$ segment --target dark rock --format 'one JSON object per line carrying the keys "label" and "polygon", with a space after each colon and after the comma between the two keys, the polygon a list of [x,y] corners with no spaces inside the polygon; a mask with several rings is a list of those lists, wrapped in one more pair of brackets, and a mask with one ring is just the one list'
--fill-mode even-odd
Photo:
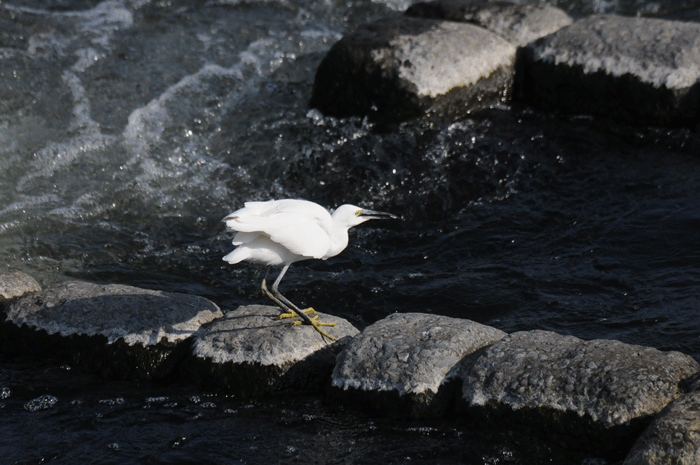
{"label": "dark rock", "polygon": [[183,354],[183,349],[194,332],[203,324],[223,315],[216,305],[201,297],[143,289],[120,285],[102,285],[73,281],[26,296],[12,302],[8,309],[6,321],[0,327],[2,355],[6,357],[39,357],[80,366],[108,377],[127,379],[150,379],[170,376]]}
{"label": "dark rock", "polygon": [[406,16],[473,23],[498,34],[514,45],[521,46],[554,32],[572,23],[572,19],[562,10],[555,7],[539,5],[517,4],[506,2],[495,2],[472,0],[435,0],[437,1],[415,3],[406,10]]}
{"label": "dark rock", "polygon": [[474,355],[465,365],[461,410],[475,421],[485,421],[496,427],[518,429],[526,433],[538,433],[570,445],[612,455],[624,453],[653,416],[679,395],[679,382],[700,370],[700,365],[689,356],[676,352],[662,352],[653,348],[625,344],[619,341],[605,340],[588,341],[544,331],[513,333]]}
{"label": "dark rock", "polygon": [[392,314],[370,326],[352,340],[340,355],[333,376],[329,397],[335,401],[356,406],[374,413],[398,417],[419,417],[443,415],[454,401],[459,389],[460,381],[457,376],[459,362],[468,354],[505,336],[502,331],[467,320],[419,313]]}
{"label": "dark rock", "polygon": [[310,106],[318,109],[325,114],[339,117],[369,115],[374,121],[400,121],[426,114],[457,117],[466,115],[473,110],[507,99],[512,85],[515,55],[515,47],[496,34],[471,24],[419,19],[400,16],[380,20],[364,26],[344,37],[332,47],[317,69]]}
{"label": "dark rock", "polygon": [[681,386],[684,391],[687,392],[700,391],[700,371],[683,382]]}
{"label": "dark rock", "polygon": [[41,290],[41,287],[34,278],[23,272],[15,270],[0,270],[0,302],[24,295],[31,292],[36,292]]}
{"label": "dark rock", "polygon": [[330,315],[319,313],[319,322],[336,323],[336,327],[322,327],[328,334],[335,337],[336,341],[326,339],[312,327],[305,325],[293,326],[290,319],[279,320],[280,311],[277,307],[252,305],[240,307],[204,328],[197,334],[192,355],[184,365],[183,370],[187,377],[199,383],[245,397],[267,395],[285,391],[304,392],[320,392],[328,383],[337,355],[350,337],[360,332],[344,319]]}
{"label": "dark rock", "polygon": [[669,464],[684,465],[700,465],[700,392],[694,392],[680,397],[667,406],[655,419],[636,442],[625,460],[623,465],[665,465]]}
{"label": "dark rock", "polygon": [[519,51],[518,91],[527,101],[543,108],[614,116],[636,121],[640,119],[651,122],[671,123],[697,119],[700,106],[700,24],[647,18],[595,15],[581,20],[550,35],[527,45]]}

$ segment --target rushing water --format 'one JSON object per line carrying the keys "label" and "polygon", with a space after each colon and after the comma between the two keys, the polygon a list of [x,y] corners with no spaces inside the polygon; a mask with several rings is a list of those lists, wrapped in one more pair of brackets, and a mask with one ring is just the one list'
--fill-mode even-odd
{"label": "rushing water", "polygon": [[[205,295],[226,311],[242,304],[263,302],[258,285],[265,271],[253,265],[228,266],[220,259],[232,247],[220,219],[246,201],[286,197],[307,198],[332,208],[346,202],[400,214],[400,222],[372,222],[352,230],[349,249],[331,261],[296,264],[280,286],[290,299],[345,318],[361,328],[393,312],[426,312],[472,319],[507,331],[545,329],[585,338],[607,338],[685,352],[700,360],[700,314],[697,293],[700,277],[700,128],[631,127],[598,118],[541,113],[518,105],[490,109],[459,121],[424,119],[378,130],[359,118],[329,119],[307,107],[316,66],[333,43],[356,25],[405,9],[411,1],[124,1],[12,1],[0,2],[0,266],[26,271],[46,286],[71,278]],[[457,421],[410,423],[372,420],[304,396],[248,402],[178,386],[147,386],[98,380],[67,368],[0,361],[0,450],[10,463],[225,463],[229,462],[412,463],[439,459],[446,463],[537,463],[563,457],[575,464],[600,462],[531,443],[513,433],[483,436]],[[577,16],[600,12],[700,21],[700,1],[561,1],[550,2]]]}

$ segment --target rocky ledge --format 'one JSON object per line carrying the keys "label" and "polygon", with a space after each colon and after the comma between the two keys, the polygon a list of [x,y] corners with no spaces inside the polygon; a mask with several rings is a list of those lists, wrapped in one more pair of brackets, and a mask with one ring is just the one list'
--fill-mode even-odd
{"label": "rocky ledge", "polygon": [[700,440],[700,365],[687,355],[607,340],[587,341],[546,331],[526,331],[509,334],[472,321],[418,313],[394,314],[360,332],[343,319],[323,314],[320,319],[337,324],[329,330],[337,340],[330,341],[308,326],[292,326],[288,320],[279,320],[276,307],[246,306],[223,314],[214,303],[200,297],[142,289],[129,286],[68,282],[43,290],[24,284],[32,280],[16,273],[0,275],[0,287],[10,287],[12,297],[1,302],[4,320],[0,326],[0,360],[33,357],[78,366],[106,377],[128,379],[165,379],[198,384],[239,396],[262,396],[282,392],[326,393],[328,400],[381,415],[415,418],[452,416],[476,427],[534,435],[617,461],[627,456],[626,464],[697,463]]}
{"label": "rocky ledge", "polygon": [[472,321],[419,313],[393,314],[368,327],[351,341],[339,357],[332,375],[331,389],[329,395],[337,402],[346,404],[378,414],[399,417],[420,417],[445,415],[454,402],[461,387],[461,380],[459,374],[460,362],[467,355],[506,336],[504,332]]}
{"label": "rocky ledge", "polygon": [[182,358],[186,344],[200,326],[224,315],[214,303],[201,297],[156,291],[121,285],[98,285],[74,280],[6,302],[5,321],[0,324],[2,357],[39,357],[83,367],[107,377],[126,379],[156,379],[170,377]]}
{"label": "rocky ledge", "polygon": [[432,115],[459,118],[483,107],[515,99],[548,110],[604,115],[649,123],[696,123],[700,115],[700,24],[648,18],[595,15],[575,22],[558,8],[498,2],[459,0],[437,0],[412,5],[405,13],[362,26],[344,37],[332,47],[317,70],[310,105],[325,114],[338,117],[357,115],[381,122],[403,121],[420,115]]}
{"label": "rocky ledge", "polygon": [[332,116],[368,115],[375,121],[400,121],[427,113],[457,117],[464,115],[466,109],[472,109],[503,101],[507,98],[512,87],[516,48],[500,36],[472,24],[404,17],[383,19],[360,28],[334,45],[317,69],[310,106]]}
{"label": "rocky ledge", "polygon": [[464,361],[462,393],[458,407],[466,415],[479,420],[499,425],[506,421],[519,423],[525,432],[537,433],[579,447],[588,443],[587,449],[614,455],[616,451],[628,449],[654,415],[679,396],[680,384],[696,373],[700,367],[694,359],[678,352],[663,352],[653,348],[626,344],[611,340],[584,340],[551,332],[534,330],[510,334]]}
{"label": "rocky ledge", "polygon": [[6,300],[21,296],[27,293],[35,292],[41,290],[41,287],[33,277],[19,271],[13,270],[4,270],[0,272],[0,304]]}
{"label": "rocky ledge", "polygon": [[302,392],[319,392],[325,387],[335,364],[336,357],[347,341],[360,332],[344,319],[325,314],[319,313],[319,320],[328,323],[336,323],[335,327],[324,328],[336,341],[329,341],[309,325],[292,327],[289,320],[279,320],[279,308],[269,306],[251,305],[230,312],[203,328],[195,335],[192,353],[184,365],[183,372],[189,378],[201,385],[214,386],[243,396],[262,395],[285,391]]}

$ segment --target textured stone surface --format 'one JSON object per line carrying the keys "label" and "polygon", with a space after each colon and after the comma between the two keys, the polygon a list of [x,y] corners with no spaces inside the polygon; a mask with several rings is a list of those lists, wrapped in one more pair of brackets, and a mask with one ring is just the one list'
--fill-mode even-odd
{"label": "textured stone surface", "polygon": [[370,326],[352,340],[340,355],[333,373],[332,386],[335,395],[339,400],[357,404],[366,409],[398,416],[429,416],[442,414],[454,395],[446,385],[455,379],[459,362],[468,354],[505,336],[502,331],[468,320],[418,313],[392,315]]}
{"label": "textured stone surface", "polygon": [[129,345],[139,343],[145,346],[155,344],[162,340],[172,343],[188,338],[202,325],[224,315],[215,304],[202,297],[144,289],[121,285],[100,285],[77,281],[70,281],[20,299],[9,307],[7,319],[19,326],[23,324],[45,331],[49,334],[103,336],[111,343],[121,338]]}
{"label": "textured stone surface", "polygon": [[202,383],[224,389],[235,394],[247,396],[268,394],[286,390],[303,391],[317,391],[327,384],[338,353],[350,337],[360,332],[344,319],[319,312],[319,322],[336,323],[336,327],[322,327],[328,334],[335,337],[337,341],[329,341],[309,325],[292,326],[292,319],[278,319],[280,312],[277,307],[253,305],[240,307],[200,331],[196,336],[192,358],[188,360],[186,370]]}
{"label": "textured stone surface", "polygon": [[687,392],[700,391],[700,372],[699,372],[692,376],[682,385],[683,389]]}
{"label": "textured stone surface", "polygon": [[505,99],[510,91],[514,69],[515,47],[496,34],[471,24],[420,19],[401,16],[380,20],[364,26],[344,37],[333,46],[317,70],[310,105],[326,114],[336,116],[368,115],[377,120],[399,121],[427,113],[452,116],[464,116],[474,109]]}
{"label": "textured stone surface", "polygon": [[0,300],[5,299],[9,299],[21,296],[27,293],[34,292],[41,290],[41,286],[37,283],[35,279],[23,272],[15,270],[0,270]]}
{"label": "textured stone surface", "polygon": [[201,325],[223,315],[215,304],[201,297],[150,290],[120,285],[101,285],[72,281],[22,297],[12,302],[8,309],[6,320],[0,324],[0,355],[4,358],[38,358],[78,366],[110,378],[131,379],[165,378],[173,375],[177,366],[189,349],[188,342]]}
{"label": "textured stone surface", "polygon": [[437,1],[415,3],[407,9],[406,15],[416,17],[473,23],[498,34],[514,45],[522,46],[532,41],[554,32],[572,23],[572,19],[561,9],[549,6],[517,4],[506,2],[498,2],[463,0],[435,0]]}
{"label": "textured stone surface", "polygon": [[515,417],[533,431],[538,431],[579,436],[581,441],[600,450],[612,450],[632,441],[654,414],[658,412],[679,395],[679,382],[697,372],[700,367],[691,357],[677,352],[663,352],[653,348],[625,344],[619,341],[605,340],[584,341],[572,336],[563,336],[543,330],[513,333],[488,347],[465,365],[463,392],[464,411],[474,409],[479,413],[510,424]]}
{"label": "textured stone surface", "polygon": [[548,36],[529,44],[521,50],[521,62],[522,93],[526,99],[541,106],[572,111],[596,113],[664,121],[680,120],[698,117],[700,97],[700,24],[655,19],[606,15],[595,15],[583,19]]}
{"label": "textured stone surface", "polygon": [[695,465],[700,464],[700,392],[693,392],[677,399],[667,406],[654,420],[635,444],[625,460],[623,465],[666,465],[670,464],[683,465]]}

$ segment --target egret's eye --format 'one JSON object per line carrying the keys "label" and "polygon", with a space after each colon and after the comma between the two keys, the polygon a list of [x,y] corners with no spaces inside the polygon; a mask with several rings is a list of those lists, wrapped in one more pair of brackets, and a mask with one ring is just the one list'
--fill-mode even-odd
{"label": "egret's eye", "polygon": [[359,217],[360,216],[361,216],[363,210],[361,209],[357,211],[356,210],[355,216]]}

